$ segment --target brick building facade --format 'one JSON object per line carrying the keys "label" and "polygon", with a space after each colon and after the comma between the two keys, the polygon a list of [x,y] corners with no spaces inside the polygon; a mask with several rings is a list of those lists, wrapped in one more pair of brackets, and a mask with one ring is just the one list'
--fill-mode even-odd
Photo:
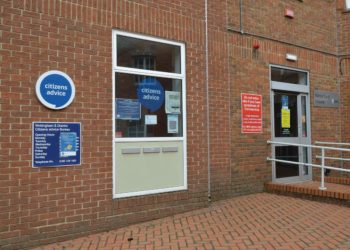
{"label": "brick building facade", "polygon": [[[311,134],[308,138],[313,141],[350,141],[348,130],[350,102],[350,14],[343,0],[257,0],[200,1],[196,0],[157,1],[133,1],[119,0],[83,1],[79,0],[19,1],[1,0],[0,5],[0,59],[0,93],[1,99],[0,152],[0,248],[9,249],[24,248],[66,239],[207,206],[209,201],[263,191],[263,184],[273,179],[271,163],[265,160],[271,153],[271,146],[266,143],[272,136],[272,67],[293,70],[307,74],[309,90],[306,94],[310,110],[308,116]],[[115,30],[143,36],[147,39],[185,45],[185,79],[170,72],[169,76],[185,81],[185,123],[184,180],[183,190],[117,198],[115,194],[115,151],[119,144],[115,144],[113,92],[116,79],[123,68],[114,69],[114,41],[111,37]],[[32,149],[33,122],[81,122],[81,165],[55,168],[33,168]],[[73,79],[76,93],[73,103],[61,110],[52,110],[43,106],[36,97],[35,85],[40,75],[51,70],[63,71]],[[241,133],[241,93],[262,95],[262,133]],[[337,93],[340,97],[340,105],[335,108],[314,106],[314,91]],[[298,56],[296,61],[286,60],[286,53]],[[293,11],[293,18],[285,16],[287,10]],[[150,72],[158,77],[167,75],[157,72]]]}

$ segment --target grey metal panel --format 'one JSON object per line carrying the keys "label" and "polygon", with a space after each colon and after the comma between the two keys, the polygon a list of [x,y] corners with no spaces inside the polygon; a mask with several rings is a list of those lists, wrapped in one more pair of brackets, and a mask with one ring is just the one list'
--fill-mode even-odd
{"label": "grey metal panel", "polygon": [[150,148],[143,148],[143,153],[160,153],[160,148],[158,147],[154,147]]}
{"label": "grey metal panel", "polygon": [[338,108],[340,103],[338,93],[334,92],[328,92],[315,90],[314,95],[314,106],[319,107],[323,107]]}
{"label": "grey metal panel", "polygon": [[122,154],[139,154],[141,153],[141,149],[139,148],[124,148],[120,151],[122,151]]}
{"label": "grey metal panel", "polygon": [[178,147],[162,147],[162,152],[178,152]]}
{"label": "grey metal panel", "polygon": [[293,84],[286,83],[276,82],[271,81],[271,88],[277,90],[282,90],[296,92],[305,93],[309,93],[309,85]]}

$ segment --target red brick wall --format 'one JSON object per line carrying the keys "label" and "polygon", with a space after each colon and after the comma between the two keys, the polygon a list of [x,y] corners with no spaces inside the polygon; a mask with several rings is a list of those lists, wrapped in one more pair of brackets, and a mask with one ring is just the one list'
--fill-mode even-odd
{"label": "red brick wall", "polygon": [[[233,32],[230,39],[232,46],[230,52],[231,93],[232,137],[232,192],[235,194],[262,191],[264,182],[271,180],[271,162],[266,162],[266,158],[270,153],[270,148],[265,142],[271,138],[270,99],[269,64],[288,66],[309,71],[310,75],[310,97],[312,142],[317,140],[324,141],[339,141],[341,138],[341,114],[339,109],[329,108],[321,108],[313,106],[313,97],[315,89],[334,92],[338,92],[339,84],[337,81],[336,62],[337,63],[336,57],[319,53],[296,48],[269,40],[259,39],[249,36],[242,36]],[[241,110],[240,93],[251,93],[263,95],[263,134],[241,134]],[[294,63],[286,61],[285,56],[286,51],[298,55],[298,61]],[[260,43],[260,49],[254,53],[252,48],[254,43]]]}
{"label": "red brick wall", "polygon": [[[271,166],[265,162],[268,155],[269,148],[266,142],[270,137],[270,123],[269,78],[269,72],[268,65],[259,60],[255,60],[252,54],[248,55],[251,51],[251,46],[252,38],[242,36],[235,34],[231,34],[230,38],[231,46],[229,53],[230,57],[230,72],[231,94],[231,119],[232,147],[231,145],[232,157],[231,171],[232,177],[232,193],[236,195],[262,191],[263,183],[271,179]],[[241,93],[249,93],[262,95],[263,133],[255,134],[241,134]]]}
{"label": "red brick wall", "polygon": [[[350,132],[349,134],[350,127],[350,56],[348,56],[347,59],[342,60],[340,65],[341,69],[340,81],[341,87],[341,111],[342,121],[341,119],[342,125],[342,142],[350,143]],[[343,157],[346,158],[350,158],[350,153],[343,153]],[[346,168],[350,169],[350,165],[349,162],[345,162],[344,165]],[[346,176],[350,177],[350,174],[348,174],[342,173],[341,176]],[[349,43],[350,45],[350,41],[349,39]]]}
{"label": "red brick wall", "polygon": [[[273,64],[291,67],[309,71],[310,81],[310,97],[312,142],[317,140],[328,141],[341,141],[341,116],[340,109],[313,107],[313,96],[315,90],[328,91],[340,93],[340,86],[338,81],[336,47],[337,42],[336,31],[335,4],[330,1],[306,1],[302,2],[294,0],[279,1],[275,0],[263,1],[243,1],[242,23],[240,21],[240,0],[230,0],[228,8],[228,28],[231,32],[229,36],[229,53],[231,93],[232,163],[232,194],[243,194],[263,190],[263,182],[271,180],[271,162],[266,162],[266,158],[270,153],[270,147],[265,142],[271,138],[270,100],[269,65]],[[263,94],[263,134],[241,134],[241,93]],[[295,19],[284,18],[284,10],[288,7],[294,11]],[[290,62],[285,59],[287,52],[298,56],[298,62]],[[254,52],[253,46],[257,42],[261,47]],[[244,35],[240,34],[241,23],[243,27]],[[313,157],[317,154],[314,150]]]}
{"label": "red brick wall", "polygon": [[[1,135],[0,144],[1,150],[0,197],[0,248],[20,248],[65,239],[84,233],[118,227],[138,221],[149,220],[207,205],[208,180],[207,171],[207,145],[205,77],[204,14],[204,1],[117,1],[1,1],[0,9],[1,39]],[[186,43],[187,78],[188,148],[188,191],[146,196],[135,198],[112,200],[112,34],[113,28],[179,41]],[[31,164],[31,129],[33,121],[65,121],[82,123],[82,165],[73,167],[32,169]],[[59,111],[48,110],[39,103],[35,95],[35,82],[41,74],[54,69],[65,71],[73,80],[76,87],[76,96],[74,102],[66,109]]]}
{"label": "red brick wall", "polygon": [[[244,32],[257,34],[275,39],[286,41],[290,43],[304,46],[315,49],[322,50],[333,53],[336,53],[336,19],[335,2],[322,0],[318,1],[279,0],[244,0],[242,8],[243,12],[242,19],[242,24]],[[234,29],[239,29],[240,25],[240,0],[228,0],[228,8],[230,13],[228,16],[228,26]],[[294,12],[294,19],[288,18],[284,16],[286,7]]]}
{"label": "red brick wall", "polygon": [[350,44],[349,46],[350,38],[350,10],[345,10],[345,0],[337,0],[337,10],[338,30],[339,55],[349,55],[350,53]]}
{"label": "red brick wall", "polygon": [[231,170],[230,166],[231,158],[231,146],[230,97],[230,84],[228,70],[228,49],[229,45],[228,41],[226,25],[226,1],[208,1],[208,38],[209,42],[208,46],[209,88],[210,125],[210,178],[211,196],[213,200],[216,200],[231,196]]}
{"label": "red brick wall", "polygon": [[[338,34],[339,52],[340,57],[339,62],[339,72],[340,78],[339,78],[341,89],[341,96],[342,130],[342,141],[350,143],[350,133],[348,132],[350,128],[350,78],[350,10],[346,11],[345,8],[345,1],[338,0],[337,3]],[[350,158],[350,153],[344,153],[344,157]],[[350,168],[350,164],[348,163],[343,164],[348,168]]]}
{"label": "red brick wall", "polygon": [[[205,64],[205,9],[203,0],[179,0],[131,1],[121,0],[85,1],[81,0],[69,1],[28,1],[16,1],[2,0],[0,6],[0,58],[0,103],[1,107],[0,138],[0,248],[21,248],[65,239],[79,235],[152,219],[208,205],[208,151],[207,140],[208,136]],[[208,12],[209,99],[210,179],[211,196],[215,200],[237,195],[262,191],[264,182],[271,180],[271,164],[265,160],[270,153],[270,147],[265,142],[271,137],[270,105],[269,64],[277,64],[310,71],[312,130],[312,140],[339,140],[345,136],[349,123],[347,113],[349,98],[349,60],[343,63],[345,75],[339,80],[337,70],[336,47],[337,43],[335,9],[333,1],[304,1],[290,0],[244,1],[243,21],[245,36],[231,30],[239,30],[239,0],[219,1],[209,1]],[[188,191],[112,200],[112,41],[111,36],[113,28],[182,42],[186,44]],[[82,165],[55,169],[31,169],[31,125],[33,121],[65,121],[82,123]],[[74,80],[76,88],[76,98],[69,107],[61,111],[52,111],[43,107],[35,96],[35,82],[41,74],[54,69],[64,71]],[[241,134],[241,92],[263,94],[263,134]],[[342,109],[313,108],[313,94],[315,89],[327,91],[342,91]],[[341,17],[342,41],[346,44],[347,21],[348,13]],[[284,18],[284,9],[288,6],[295,11],[295,19]],[[296,63],[285,61],[286,52],[298,55],[299,59]],[[254,53],[252,47],[254,42],[260,43],[260,49]],[[286,45],[283,41],[300,45],[296,46]],[[251,34],[272,38],[268,39],[259,38]],[[311,47],[313,51],[300,46]],[[341,48],[347,53],[347,48]]]}

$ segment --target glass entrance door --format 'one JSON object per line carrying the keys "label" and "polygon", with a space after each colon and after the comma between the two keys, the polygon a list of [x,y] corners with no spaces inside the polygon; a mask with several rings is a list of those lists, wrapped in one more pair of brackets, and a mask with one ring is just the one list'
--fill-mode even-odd
{"label": "glass entrance door", "polygon": [[[290,91],[272,90],[273,107],[273,140],[279,142],[301,144],[310,144],[310,138],[308,128],[308,109],[307,104],[309,103],[307,99],[309,95]],[[273,179],[277,181],[289,182],[300,181],[310,178],[310,174],[309,167],[303,164],[294,164],[275,162],[273,165]],[[305,147],[278,145],[273,145],[273,157],[277,159],[289,161],[308,163],[310,158],[311,151]]]}

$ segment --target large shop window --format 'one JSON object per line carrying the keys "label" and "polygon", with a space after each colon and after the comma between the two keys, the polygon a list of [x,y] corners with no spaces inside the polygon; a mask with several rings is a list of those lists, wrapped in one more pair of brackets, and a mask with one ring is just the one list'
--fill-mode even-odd
{"label": "large shop window", "polygon": [[185,48],[184,44],[166,40],[118,31],[113,31],[113,72],[114,82],[113,105],[114,119],[113,123],[114,133],[114,198],[151,194],[172,191],[183,190],[187,188],[186,152],[185,67]]}

